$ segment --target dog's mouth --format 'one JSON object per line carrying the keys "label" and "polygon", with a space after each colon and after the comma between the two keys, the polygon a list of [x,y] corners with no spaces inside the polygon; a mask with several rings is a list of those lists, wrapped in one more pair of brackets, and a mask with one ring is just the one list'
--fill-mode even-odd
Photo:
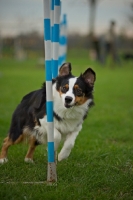
{"label": "dog's mouth", "polygon": [[66,103],[63,105],[67,108],[71,108],[75,106],[78,106],[78,103],[76,101],[75,103],[71,105]]}
{"label": "dog's mouth", "polygon": [[67,108],[70,108],[74,106],[75,105],[71,105],[66,103],[65,104],[64,106]]}

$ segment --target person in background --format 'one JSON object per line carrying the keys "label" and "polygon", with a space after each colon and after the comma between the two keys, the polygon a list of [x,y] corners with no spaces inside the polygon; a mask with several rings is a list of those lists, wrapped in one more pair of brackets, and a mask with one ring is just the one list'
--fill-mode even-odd
{"label": "person in background", "polygon": [[116,23],[115,21],[111,21],[110,24],[110,25],[109,29],[105,35],[104,49],[103,58],[103,63],[105,63],[109,54],[111,55],[113,62],[113,63],[117,63],[120,64],[120,59],[118,55],[117,44],[116,32],[115,31]]}

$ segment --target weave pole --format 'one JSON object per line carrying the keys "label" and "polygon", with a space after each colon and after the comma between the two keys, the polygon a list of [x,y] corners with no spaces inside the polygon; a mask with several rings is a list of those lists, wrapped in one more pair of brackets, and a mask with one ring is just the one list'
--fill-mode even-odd
{"label": "weave pole", "polygon": [[63,14],[63,18],[60,24],[60,32],[59,47],[59,63],[58,67],[59,67],[66,61],[67,49],[67,18],[66,14]]}
{"label": "weave pole", "polygon": [[[60,21],[61,5],[60,0],[51,0],[53,1],[52,4],[51,8],[54,14],[54,18],[53,15],[52,13],[52,16],[54,19],[51,20],[53,20],[52,23],[52,41],[51,39],[52,45],[52,77],[55,78],[57,77],[58,73],[58,67],[59,51],[59,44],[60,28]],[[53,4],[54,1],[54,6]],[[54,25],[53,23],[54,21]]]}
{"label": "weave pole", "polygon": [[48,150],[48,159],[47,178],[47,183],[50,185],[57,181],[56,167],[54,155],[54,131],[53,112],[53,101],[52,82],[52,74],[51,55],[51,35],[50,10],[50,0],[43,0],[44,8],[44,42],[45,56],[45,60],[46,78],[46,99],[47,121],[47,132]]}

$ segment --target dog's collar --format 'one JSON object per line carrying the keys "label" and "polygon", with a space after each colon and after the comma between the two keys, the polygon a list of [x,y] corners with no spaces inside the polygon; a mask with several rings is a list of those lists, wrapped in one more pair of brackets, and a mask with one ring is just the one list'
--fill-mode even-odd
{"label": "dog's collar", "polygon": [[63,121],[63,117],[62,119],[58,114],[54,112],[54,116],[56,120],[61,121]]}

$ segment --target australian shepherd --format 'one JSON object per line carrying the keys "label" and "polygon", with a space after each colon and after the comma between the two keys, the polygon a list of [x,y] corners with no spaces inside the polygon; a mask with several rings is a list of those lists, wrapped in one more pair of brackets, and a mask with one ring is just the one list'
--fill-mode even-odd
{"label": "australian shepherd", "polygon": [[[94,84],[96,77],[95,73],[90,67],[83,73],[78,77],[73,76],[71,72],[71,63],[64,63],[59,70],[59,74],[57,78],[52,80],[54,107],[53,113],[54,117],[54,147],[56,152],[62,139],[64,142],[63,146],[58,156],[58,161],[65,159],[70,155],[71,150],[80,131],[81,131],[83,122],[87,116],[89,108],[94,104],[93,99],[93,92]],[[8,148],[12,145],[17,144],[28,138],[29,144],[29,148],[27,153],[25,157],[25,162],[33,162],[33,154],[35,149],[38,144],[47,144],[47,124],[46,101],[46,87],[44,83],[41,89],[31,92],[25,96],[17,107],[13,114],[11,123],[8,135],[4,140],[0,156],[0,163],[4,163],[8,161],[7,156]]]}

